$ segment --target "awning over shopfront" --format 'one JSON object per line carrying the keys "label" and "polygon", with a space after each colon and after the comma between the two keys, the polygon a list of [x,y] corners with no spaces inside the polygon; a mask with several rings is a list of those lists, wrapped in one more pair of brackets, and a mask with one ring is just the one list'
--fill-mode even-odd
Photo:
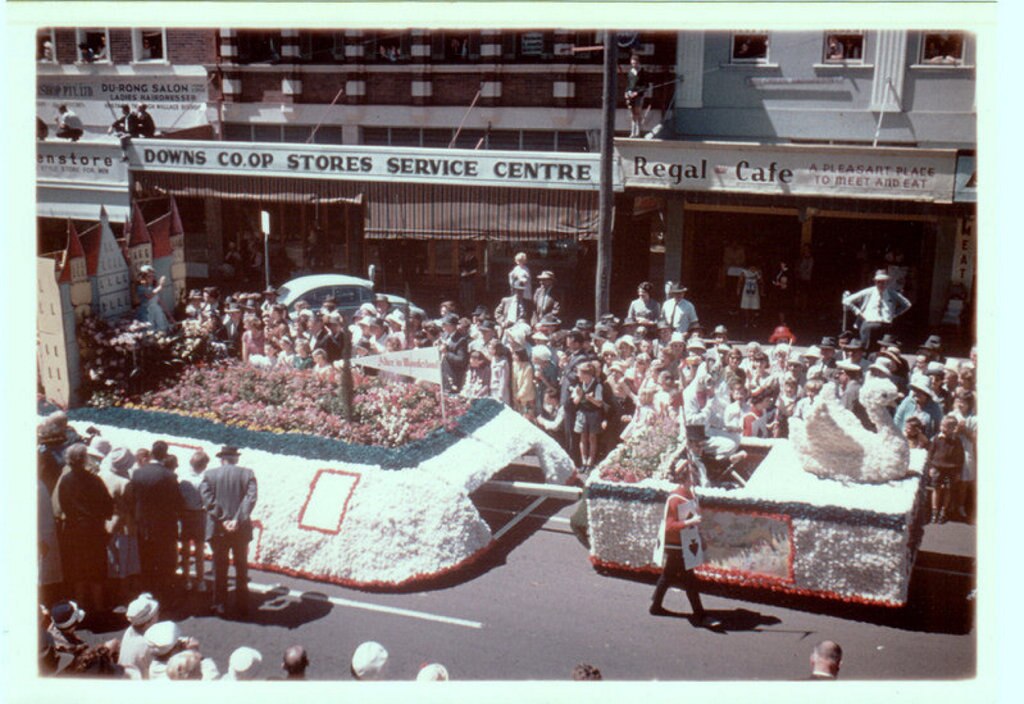
{"label": "awning over shopfront", "polygon": [[470,239],[539,240],[594,239],[598,228],[598,194],[593,191],[572,191],[545,189],[519,189],[413,184],[376,184],[367,184],[366,238],[371,239]]}
{"label": "awning over shopfront", "polygon": [[350,181],[301,179],[269,176],[256,176],[171,172],[137,172],[134,181],[142,191],[149,194],[173,195],[179,197],[219,198],[233,200],[254,200],[268,203],[319,204],[347,203],[358,204],[363,196],[364,184]]}

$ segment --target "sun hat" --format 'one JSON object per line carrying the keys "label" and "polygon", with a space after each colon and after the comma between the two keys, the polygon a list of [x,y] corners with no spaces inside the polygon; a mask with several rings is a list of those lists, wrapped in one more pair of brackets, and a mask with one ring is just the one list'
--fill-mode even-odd
{"label": "sun hat", "polygon": [[260,669],[262,664],[262,655],[256,649],[246,646],[242,646],[233,651],[229,658],[228,671],[228,678],[238,680],[249,680],[253,679]]}
{"label": "sun hat", "polygon": [[63,630],[70,628],[79,623],[81,623],[85,616],[85,611],[79,607],[75,601],[65,600],[57,603],[50,608],[50,616],[57,628]]}
{"label": "sun hat", "polygon": [[433,663],[422,666],[417,676],[415,681],[449,681],[449,674],[446,668],[442,664]]}
{"label": "sun hat", "polygon": [[382,645],[374,641],[367,641],[357,647],[352,657],[351,668],[354,675],[361,680],[378,678],[388,659],[388,653]]}
{"label": "sun hat", "polygon": [[159,603],[149,592],[144,592],[131,602],[129,604],[126,611],[126,617],[131,625],[137,626],[151,620],[159,612]]}
{"label": "sun hat", "polygon": [[109,465],[112,472],[123,477],[127,477],[129,472],[135,464],[136,460],[133,452],[129,448],[119,447],[112,450],[105,459],[109,462]]}
{"label": "sun hat", "polygon": [[234,456],[236,457],[240,455],[240,451],[237,447],[225,445],[215,456],[220,457]]}
{"label": "sun hat", "polygon": [[181,635],[179,625],[172,621],[161,621],[149,627],[146,631],[145,636],[147,644],[151,647],[156,655],[160,656],[168,654],[175,646],[180,639]]}
{"label": "sun hat", "polygon": [[875,282],[882,281],[889,281],[891,277],[888,274],[885,270],[881,269],[875,271],[874,280]]}

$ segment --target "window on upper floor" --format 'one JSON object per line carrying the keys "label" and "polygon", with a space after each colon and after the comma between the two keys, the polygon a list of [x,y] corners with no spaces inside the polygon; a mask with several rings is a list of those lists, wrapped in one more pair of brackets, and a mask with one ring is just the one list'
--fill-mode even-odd
{"label": "window on upper floor", "polygon": [[835,31],[825,33],[823,62],[828,63],[862,63],[864,55],[864,31]]}
{"label": "window on upper floor", "polygon": [[237,62],[241,64],[260,63],[277,63],[281,61],[281,35],[279,31],[263,31],[241,30],[236,33]]}
{"label": "window on upper floor", "polygon": [[478,40],[474,48],[473,36],[469,33],[447,32],[443,36],[443,40],[444,60],[449,62],[468,61],[474,54],[479,55]]}
{"label": "window on upper floor", "polygon": [[932,32],[923,34],[921,45],[922,45],[920,62],[924,64],[939,64],[958,65],[963,63],[964,55],[964,33],[958,32]]}
{"label": "window on upper floor", "polygon": [[391,63],[407,61],[411,58],[411,32],[381,32],[365,40],[365,60],[386,63]]}
{"label": "window on upper floor", "polygon": [[110,62],[108,29],[104,28],[81,28],[76,30],[77,60],[83,63]]}
{"label": "window on upper floor", "polygon": [[37,61],[46,62],[56,62],[56,53],[55,34],[53,28],[43,28],[37,30],[36,43],[36,57]]}
{"label": "window on upper floor", "polygon": [[302,60],[319,64],[340,62],[345,60],[345,37],[344,32],[322,30],[324,31],[303,31],[299,33],[299,55]]}
{"label": "window on upper floor", "polygon": [[132,30],[132,40],[134,62],[164,61],[167,59],[166,52],[166,36],[164,28],[141,28]]}
{"label": "window on upper floor", "polygon": [[769,35],[765,32],[749,32],[747,33],[736,33],[732,35],[731,58],[732,63],[747,63],[762,64],[768,62],[769,54]]}

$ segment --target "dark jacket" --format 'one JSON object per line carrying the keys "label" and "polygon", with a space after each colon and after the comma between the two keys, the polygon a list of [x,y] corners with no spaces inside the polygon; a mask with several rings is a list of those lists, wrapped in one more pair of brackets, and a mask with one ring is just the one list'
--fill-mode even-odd
{"label": "dark jacket", "polygon": [[533,311],[530,322],[535,326],[539,320],[546,316],[551,315],[558,316],[560,313],[560,303],[553,294],[553,289],[549,288],[538,287],[534,294],[532,304]]}
{"label": "dark jacket", "polygon": [[257,483],[253,470],[236,465],[224,465],[205,472],[200,485],[200,492],[207,511],[206,534],[207,541],[226,535],[222,523],[232,520],[238,521],[237,536],[246,541],[252,540],[251,513],[257,502]]}
{"label": "dark jacket", "polygon": [[174,539],[177,534],[177,521],[183,510],[183,502],[175,473],[161,464],[152,462],[133,472],[129,484],[134,500],[134,515],[139,536],[143,540],[158,539]]}
{"label": "dark jacket", "polygon": [[447,351],[442,355],[441,364],[442,381],[445,390],[454,391],[459,391],[463,385],[468,364],[468,337],[457,330],[450,335],[442,335],[442,342],[447,345]]}

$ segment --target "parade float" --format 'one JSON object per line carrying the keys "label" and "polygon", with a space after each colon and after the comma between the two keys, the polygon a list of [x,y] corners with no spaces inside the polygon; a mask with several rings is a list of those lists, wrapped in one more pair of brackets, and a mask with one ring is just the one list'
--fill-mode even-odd
{"label": "parade float", "polygon": [[[878,430],[867,432],[851,412],[826,402],[818,403],[805,422],[791,419],[791,438],[751,443],[750,452],[764,456],[745,480],[712,484],[694,489],[701,505],[701,534],[705,563],[695,571],[704,580],[850,602],[898,607],[907,603],[910,576],[923,533],[925,494],[921,473],[925,451],[910,451],[895,427],[887,410],[895,395],[895,387],[885,379],[871,379],[862,390],[861,399]],[[654,557],[666,499],[674,485],[667,481],[661,459],[674,453],[670,432],[656,428],[617,448],[588,479],[586,492],[592,564],[601,569],[659,572]]]}

